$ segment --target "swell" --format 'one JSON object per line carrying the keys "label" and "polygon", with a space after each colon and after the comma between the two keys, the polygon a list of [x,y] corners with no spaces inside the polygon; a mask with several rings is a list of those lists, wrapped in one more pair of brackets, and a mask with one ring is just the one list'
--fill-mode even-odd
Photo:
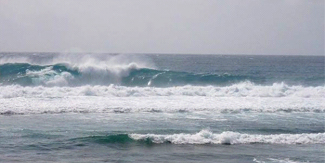
{"label": "swell", "polygon": [[233,145],[240,144],[299,144],[325,144],[325,133],[313,133],[291,134],[273,134],[269,135],[251,134],[246,134],[235,132],[230,131],[226,131],[221,133],[214,133],[208,130],[201,130],[200,132],[191,134],[185,133],[170,134],[166,135],[154,134],[121,134],[101,136],[93,136],[71,139],[74,141],[86,143],[111,144],[128,144],[132,143],[149,144],[194,144],[198,145],[211,144]]}
{"label": "swell", "polygon": [[93,65],[83,66],[77,66],[65,63],[62,63],[50,65],[34,65],[27,63],[7,63],[0,65],[0,84],[5,85],[40,86],[38,85],[47,86],[70,86],[93,85],[106,85],[115,84],[125,86],[144,86],[165,87],[172,86],[195,85],[227,85],[249,80],[258,83],[263,83],[263,78],[252,77],[240,75],[222,74],[211,74],[207,73],[203,74],[197,74],[193,73],[164,70],[159,70],[147,68],[142,68],[134,63],[121,66],[115,66],[97,67]]}
{"label": "swell", "polygon": [[203,86],[210,85],[227,85],[236,83],[248,80],[255,82],[259,82],[259,79],[248,76],[239,75],[223,74],[211,74],[207,73],[199,74],[185,72],[181,72],[165,70],[143,69],[137,70],[132,70],[128,76],[123,78],[122,81],[123,85],[132,86],[153,86],[157,87],[172,86],[195,85],[199,85]]}

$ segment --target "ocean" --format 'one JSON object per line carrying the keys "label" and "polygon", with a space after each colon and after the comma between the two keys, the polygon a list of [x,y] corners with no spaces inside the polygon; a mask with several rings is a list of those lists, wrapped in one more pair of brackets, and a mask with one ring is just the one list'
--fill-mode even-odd
{"label": "ocean", "polygon": [[0,162],[48,162],[154,162],[177,162],[181,163],[202,162],[207,163],[211,162],[272,163],[325,162],[325,71],[324,56],[276,56],[254,55],[189,55],[155,54],[97,54],[85,53],[81,54],[37,53],[0,53]]}

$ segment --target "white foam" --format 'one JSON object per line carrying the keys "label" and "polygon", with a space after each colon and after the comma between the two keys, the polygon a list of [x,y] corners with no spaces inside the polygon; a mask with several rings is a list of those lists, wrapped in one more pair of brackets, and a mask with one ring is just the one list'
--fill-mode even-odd
{"label": "white foam", "polygon": [[264,160],[259,160],[255,158],[252,160],[257,163],[268,163],[266,162],[270,163],[268,162],[273,163],[309,163],[309,161],[305,162],[303,162],[291,160],[288,158],[281,159],[277,158],[278,159],[272,158],[268,158]]}
{"label": "white foam", "polygon": [[[0,98],[0,113],[4,113],[8,111],[12,111],[16,113],[27,114],[52,113],[82,112],[97,113],[106,113],[117,112],[122,113],[129,112],[133,113],[140,112],[164,112],[168,113],[183,112],[199,112],[206,111],[212,113],[229,113],[252,112],[264,112],[268,113],[283,112],[304,112],[325,113],[325,103],[323,98],[265,98],[243,97],[221,97],[217,98],[213,97],[204,97],[192,96],[188,97],[184,96],[174,97],[169,96],[165,97],[154,96],[150,97],[138,97],[134,96],[130,97],[109,97],[87,96],[50,97],[46,94],[52,93],[48,90],[43,92],[40,96],[48,96],[45,98],[32,96],[28,97],[6,98]],[[91,95],[94,93],[85,91],[85,94]],[[7,94],[9,97],[14,95]],[[41,89],[45,87],[40,87]],[[24,94],[24,92],[19,93]]]}
{"label": "white foam", "polygon": [[129,137],[135,140],[143,140],[150,139],[154,143],[164,143],[169,142],[173,144],[246,144],[255,143],[278,144],[325,144],[325,133],[309,134],[285,134],[263,135],[259,135],[243,134],[236,132],[227,131],[219,134],[213,133],[208,130],[203,130],[199,132],[194,134],[186,134],[184,133],[168,135],[146,134],[130,134]]}
{"label": "white foam", "polygon": [[[302,163],[302,162],[290,160],[289,158],[281,159],[269,158],[267,159],[273,162],[280,163]],[[306,163],[308,163],[307,161]]]}
{"label": "white foam", "polygon": [[[42,86],[32,87],[24,87],[16,85],[4,86],[0,86],[0,112],[12,111],[25,114],[50,112],[55,113],[68,112],[150,112],[154,110],[161,112],[173,112],[186,111],[190,112],[197,111],[212,111],[217,113],[250,111],[259,112],[325,112],[324,87],[314,87],[288,86],[281,84],[275,84],[271,86],[264,86],[254,85],[250,83],[242,83],[224,87],[217,87],[209,86],[205,87],[191,86],[161,88],[149,87],[128,87],[112,85],[108,86],[92,86],[70,87],[46,87]],[[282,97],[271,93],[282,91]],[[55,82],[65,82],[58,79],[46,83]],[[239,89],[233,90],[238,87],[242,87]],[[249,89],[244,87],[246,84]],[[287,88],[283,91],[282,87]]]}
{"label": "white foam", "polygon": [[[78,96],[85,96],[116,97],[130,97],[134,96],[138,97],[161,96],[188,96],[211,97],[256,97],[260,98],[271,97],[279,98],[286,97],[313,98],[325,98],[325,86],[310,87],[296,86],[289,86],[283,83],[278,84],[278,83],[268,86],[255,85],[250,82],[241,83],[223,87],[213,86],[189,86],[191,85],[183,86],[162,88],[152,87],[129,87],[113,85],[105,86],[91,86],[89,85],[77,87],[52,87],[50,88],[41,86],[35,87],[25,87],[16,85],[0,86],[0,98],[29,97],[55,97]],[[62,75],[51,78],[51,80],[46,81],[46,84],[50,84],[54,82],[60,83],[60,77],[65,80],[74,78],[68,73]],[[34,73],[28,72],[28,74],[36,74]]]}

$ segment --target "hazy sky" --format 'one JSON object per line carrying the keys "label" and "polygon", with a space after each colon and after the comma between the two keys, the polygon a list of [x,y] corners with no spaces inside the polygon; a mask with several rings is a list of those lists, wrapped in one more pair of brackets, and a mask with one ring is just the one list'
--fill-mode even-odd
{"label": "hazy sky", "polygon": [[58,52],[77,51],[88,52],[129,53],[185,53],[196,54],[200,53],[211,54],[273,54],[324,55],[324,0],[0,0],[0,51]]}

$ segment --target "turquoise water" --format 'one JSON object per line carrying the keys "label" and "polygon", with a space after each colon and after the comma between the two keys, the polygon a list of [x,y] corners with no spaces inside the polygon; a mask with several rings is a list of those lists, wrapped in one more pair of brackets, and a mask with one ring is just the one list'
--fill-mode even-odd
{"label": "turquoise water", "polygon": [[0,162],[324,162],[325,126],[325,118],[324,57],[284,56],[243,56],[179,55],[119,55],[97,54],[25,54],[12,53],[0,55]]}

